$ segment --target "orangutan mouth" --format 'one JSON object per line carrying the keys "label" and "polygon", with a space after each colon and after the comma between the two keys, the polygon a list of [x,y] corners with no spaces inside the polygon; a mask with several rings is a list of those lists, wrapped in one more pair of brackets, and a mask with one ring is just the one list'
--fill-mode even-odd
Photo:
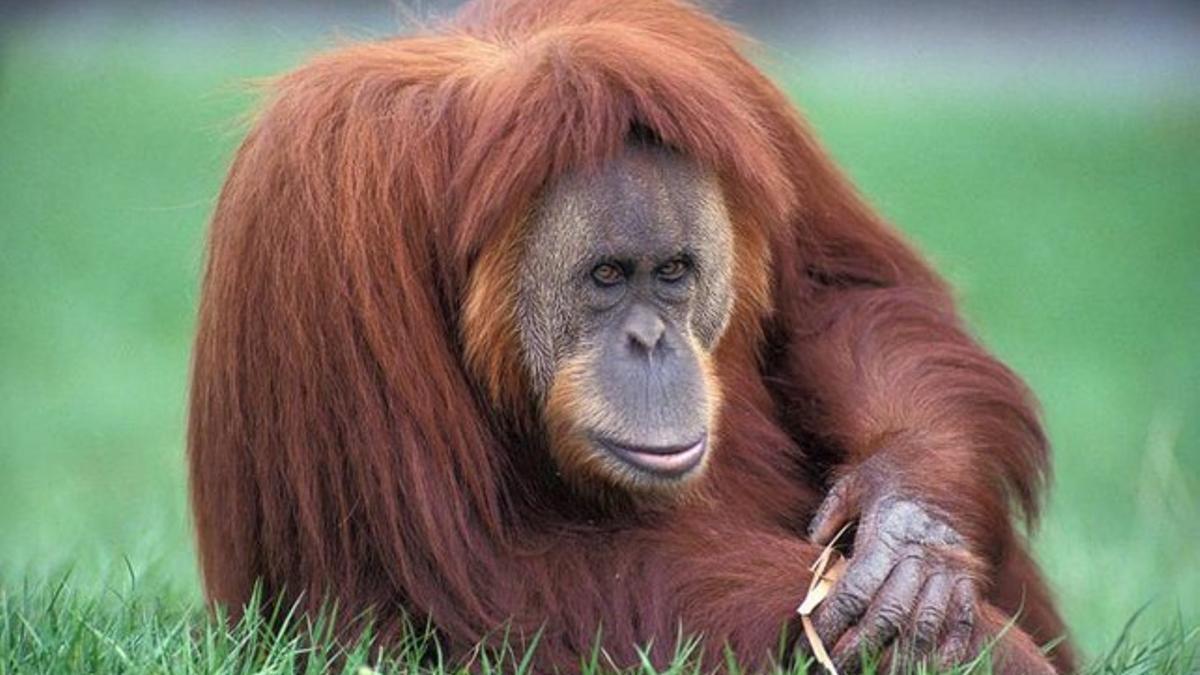
{"label": "orangutan mouth", "polygon": [[620,443],[609,440],[600,441],[601,445],[612,454],[635,468],[658,476],[672,478],[683,476],[700,464],[707,449],[706,435],[702,435],[697,441],[688,444],[664,446],[639,446]]}

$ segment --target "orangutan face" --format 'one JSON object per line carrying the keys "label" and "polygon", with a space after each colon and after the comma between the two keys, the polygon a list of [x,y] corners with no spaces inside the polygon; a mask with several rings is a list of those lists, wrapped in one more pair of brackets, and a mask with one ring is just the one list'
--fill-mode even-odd
{"label": "orangutan face", "polygon": [[557,460],[573,474],[584,474],[629,488],[660,488],[696,478],[702,471],[713,444],[712,428],[720,394],[708,358],[727,326],[733,302],[731,226],[716,179],[680,155],[657,146],[629,145],[622,155],[597,172],[567,174],[548,188],[530,223],[519,270],[516,313],[524,366],[545,411]]}

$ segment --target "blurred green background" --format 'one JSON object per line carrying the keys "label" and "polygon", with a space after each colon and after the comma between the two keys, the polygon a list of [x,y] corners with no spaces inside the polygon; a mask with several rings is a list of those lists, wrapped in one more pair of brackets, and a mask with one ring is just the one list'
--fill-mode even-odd
{"label": "blurred green background", "polygon": [[[871,201],[914,238],[958,288],[965,311],[985,343],[1026,377],[1040,397],[1056,451],[1056,482],[1035,547],[1081,645],[1092,654],[1111,642],[1134,611],[1149,602],[1147,631],[1181,614],[1193,626],[1200,617],[1200,227],[1200,87],[1191,79],[1132,89],[1079,86],[1068,74],[1047,78],[938,76],[892,68],[886,76],[830,58],[807,61],[769,50],[763,58]],[[207,217],[253,98],[244,82],[286,69],[331,41],[325,34],[231,23],[200,31],[140,31],[136,19],[96,37],[38,27],[0,32],[0,589],[72,571],[72,584],[102,595],[133,569],[141,589],[175,603],[196,603],[199,593],[186,511],[183,442],[189,352]]]}

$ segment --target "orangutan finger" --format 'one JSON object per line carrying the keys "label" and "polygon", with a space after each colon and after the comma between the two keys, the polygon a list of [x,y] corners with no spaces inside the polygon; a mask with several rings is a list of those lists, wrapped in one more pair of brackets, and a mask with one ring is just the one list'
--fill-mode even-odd
{"label": "orangutan finger", "polygon": [[946,621],[946,615],[951,596],[952,587],[950,574],[943,571],[937,571],[927,580],[918,599],[916,608],[912,615],[912,639],[909,648],[914,661],[931,656],[937,644],[937,640]]}
{"label": "orangutan finger", "polygon": [[955,580],[947,610],[947,625],[938,656],[939,664],[946,667],[961,664],[970,658],[970,646],[974,631],[976,596],[973,582],[969,578],[961,577]]}
{"label": "orangutan finger", "polygon": [[896,551],[873,540],[868,540],[867,545],[850,560],[846,572],[834,587],[833,592],[817,608],[813,616],[814,627],[825,645],[836,645],[847,629],[862,616],[895,565]]}
{"label": "orangutan finger", "polygon": [[892,571],[874,598],[859,624],[845,635],[835,647],[832,656],[836,664],[859,663],[861,652],[878,653],[898,636],[901,630],[908,622],[924,580],[925,563],[919,555],[911,555],[901,560]]}
{"label": "orangutan finger", "polygon": [[847,476],[836,482],[814,516],[809,527],[809,538],[812,543],[823,546],[828,544],[841,529],[859,514],[859,491],[853,476]]}

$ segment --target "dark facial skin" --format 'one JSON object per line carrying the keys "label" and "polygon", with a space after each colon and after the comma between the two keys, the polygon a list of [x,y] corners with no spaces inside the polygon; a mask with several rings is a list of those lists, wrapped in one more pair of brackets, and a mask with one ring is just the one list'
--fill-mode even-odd
{"label": "dark facial skin", "polygon": [[577,464],[586,473],[629,488],[655,487],[695,478],[713,445],[710,432],[717,395],[705,373],[707,357],[725,329],[732,304],[732,233],[716,180],[685,158],[662,148],[630,145],[622,155],[597,172],[568,175],[549,187],[533,216],[519,274],[518,323],[524,362],[534,389],[567,430],[559,463]]}

